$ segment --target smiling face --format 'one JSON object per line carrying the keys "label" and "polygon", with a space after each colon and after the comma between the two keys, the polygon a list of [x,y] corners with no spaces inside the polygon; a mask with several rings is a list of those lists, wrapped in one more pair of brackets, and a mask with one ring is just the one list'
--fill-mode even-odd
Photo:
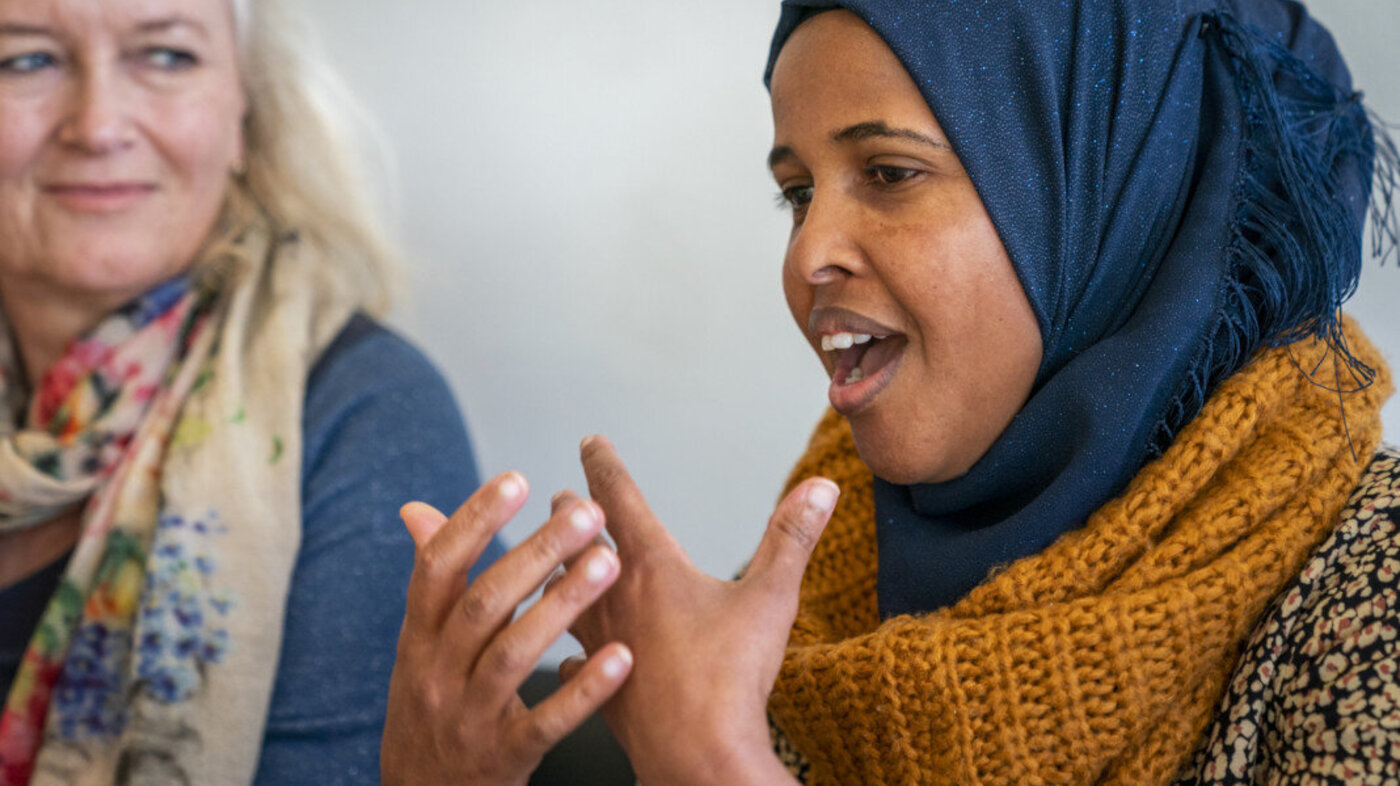
{"label": "smiling face", "polygon": [[794,215],[782,280],[791,312],[831,375],[830,401],[850,422],[861,457],[880,478],[900,484],[947,481],[965,473],[990,447],[1028,398],[1042,355],[1038,323],[997,233],[973,185],[924,100],[895,55],[873,30],[847,11],[829,11],[805,21],[786,42],[775,65],[771,85],[776,141],[770,160],[773,175]]}
{"label": "smiling face", "polygon": [[231,170],[242,154],[241,122],[245,107],[228,0],[0,0],[0,288],[6,296],[63,294],[113,307],[189,266],[218,217]]}

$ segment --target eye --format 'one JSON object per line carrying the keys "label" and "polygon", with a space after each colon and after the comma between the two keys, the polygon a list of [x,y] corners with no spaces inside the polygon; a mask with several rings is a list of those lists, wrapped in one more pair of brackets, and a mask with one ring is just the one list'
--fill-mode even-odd
{"label": "eye", "polygon": [[813,193],[813,186],[805,184],[791,186],[782,189],[777,196],[776,200],[779,206],[794,210],[798,210],[806,206],[811,201]]}
{"label": "eye", "polygon": [[167,71],[180,71],[189,69],[198,64],[198,60],[193,53],[183,50],[165,47],[154,47],[143,50],[139,55],[143,63],[157,69]]}
{"label": "eye", "polygon": [[866,169],[866,176],[875,183],[882,186],[893,186],[915,177],[920,174],[918,170],[909,168],[889,165],[872,165]]}
{"label": "eye", "polygon": [[0,61],[0,73],[15,74],[23,74],[35,72],[42,69],[54,66],[57,62],[57,58],[48,52],[32,52],[6,58]]}

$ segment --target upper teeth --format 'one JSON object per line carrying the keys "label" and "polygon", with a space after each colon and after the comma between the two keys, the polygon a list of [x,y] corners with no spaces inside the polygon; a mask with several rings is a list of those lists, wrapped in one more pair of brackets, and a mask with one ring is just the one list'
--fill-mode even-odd
{"label": "upper teeth", "polygon": [[823,351],[843,350],[848,349],[854,345],[868,343],[873,337],[869,334],[860,334],[844,332],[821,336],[821,346]]}

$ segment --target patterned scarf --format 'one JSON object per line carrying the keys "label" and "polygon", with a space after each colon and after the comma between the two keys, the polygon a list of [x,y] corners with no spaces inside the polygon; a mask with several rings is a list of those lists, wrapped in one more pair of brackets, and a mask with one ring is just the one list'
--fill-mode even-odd
{"label": "patterned scarf", "polygon": [[1345,394],[1316,383],[1337,360],[1323,345],[1308,342],[1266,350],[1219,388],[1163,455],[1140,471],[1123,493],[1042,552],[1006,565],[954,605],[922,616],[902,615],[881,622],[877,609],[877,551],[871,474],[858,457],[846,422],[833,414],[822,420],[789,485],[818,473],[838,481],[845,493],[805,572],[799,612],[769,709],[782,736],[811,762],[808,783],[969,784],[1073,783],[1156,784],[1169,782],[1194,750],[1211,719],[1239,650],[1260,615],[1332,528],[1381,437],[1379,410],[1391,387],[1379,354],[1354,325],[1345,325],[1345,337],[1354,355],[1379,371],[1371,386]]}
{"label": "patterned scarf", "polygon": [[0,785],[148,783],[247,784],[254,775],[279,652],[285,598],[300,538],[300,430],[305,378],[310,364],[350,315],[354,299],[295,239],[276,240],[256,226],[193,275],[165,283],[109,317],[68,349],[25,404],[10,336],[1,335],[4,410],[0,419],[0,529],[19,530],[81,506],[82,534],[26,653],[0,718]]}

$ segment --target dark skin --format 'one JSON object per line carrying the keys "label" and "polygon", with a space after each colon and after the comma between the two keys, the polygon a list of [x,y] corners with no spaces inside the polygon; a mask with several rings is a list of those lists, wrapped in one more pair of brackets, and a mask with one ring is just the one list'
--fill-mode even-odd
{"label": "dark skin", "polygon": [[[797,608],[798,591],[806,565],[840,492],[830,481],[821,478],[805,480],[780,502],[742,579],[722,582],[699,571],[651,511],[610,442],[601,437],[589,437],[580,449],[590,494],[607,515],[608,529],[627,568],[613,588],[584,612],[572,631],[589,653],[609,641],[624,641],[636,652],[636,667],[619,694],[604,707],[604,716],[627,752],[641,782],[659,784],[762,784],[795,783],[769,748],[765,710]],[[567,685],[584,675],[573,662],[560,668]],[[560,505],[574,504],[572,496],[561,498]]]}
{"label": "dark skin", "polygon": [[[836,358],[821,342],[876,322],[897,352],[862,395],[846,395],[834,384],[863,460],[882,478],[903,482],[939,482],[960,475],[985,453],[1025,401],[1042,353],[1036,318],[977,192],[912,80],[877,34],[849,12],[832,11],[815,16],[796,30],[778,59],[772,81],[776,144],[769,164],[795,219],[783,268],[785,293],[798,325],[832,374]],[[594,659],[620,642],[635,654],[635,667],[602,713],[647,784],[793,784],[769,746],[766,708],[796,613],[801,576],[836,501],[836,487],[821,478],[804,481],[778,505],[743,580],[726,582],[701,574],[652,512],[610,443],[593,436],[580,451],[592,502],[600,507],[623,567],[612,588],[581,611],[571,629],[591,658],[560,667],[566,688],[588,678]],[[556,498],[556,513],[587,502],[567,493]]]}

